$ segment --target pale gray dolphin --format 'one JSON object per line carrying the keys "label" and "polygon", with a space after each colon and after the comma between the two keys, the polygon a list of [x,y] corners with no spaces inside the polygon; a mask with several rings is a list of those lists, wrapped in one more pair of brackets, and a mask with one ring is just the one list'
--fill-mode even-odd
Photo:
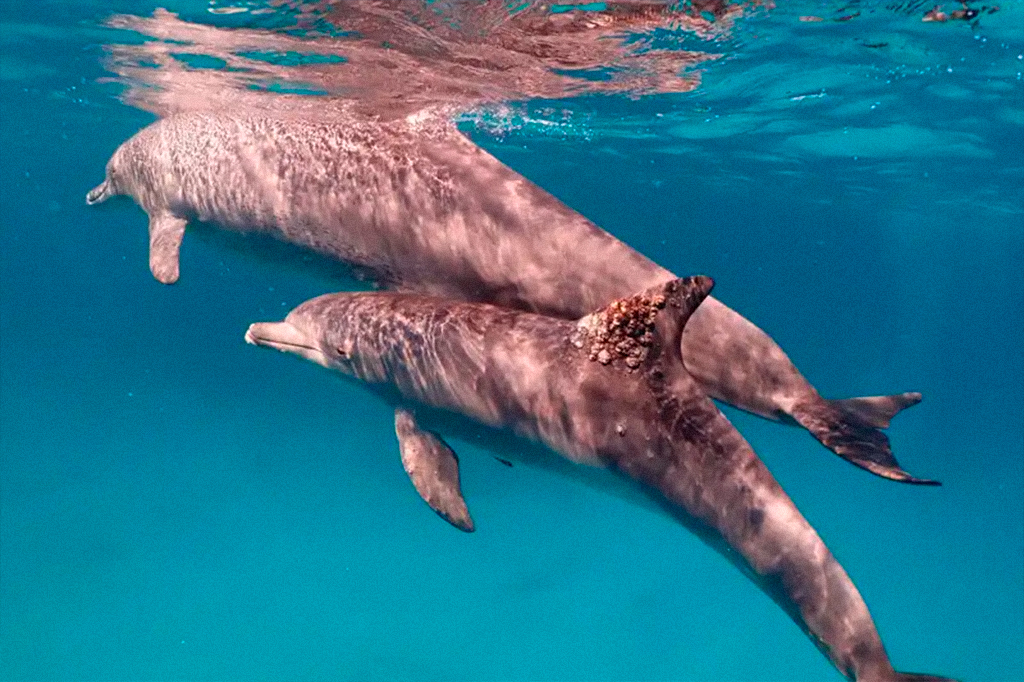
{"label": "pale gray dolphin", "polygon": [[[261,231],[330,256],[365,272],[382,285],[462,300],[485,302],[572,319],[601,308],[613,299],[671,280],[675,276],[604,231],[473,144],[446,121],[425,117],[412,121],[380,122],[338,112],[315,120],[295,116],[192,113],[160,119],[119,146],[107,165],[106,180],[86,196],[90,205],[120,194],[130,195],[149,214],[150,268],[159,281],[172,284],[179,278],[179,251],[187,222],[197,219],[237,231]],[[899,466],[882,431],[897,412],[921,400],[918,393],[840,400],[824,400],[767,334],[720,302],[710,297],[698,310],[683,336],[682,351],[687,369],[712,397],[767,418],[802,425],[827,447],[854,464],[891,479],[914,483],[936,483],[909,475]]]}
{"label": "pale gray dolphin", "polygon": [[[293,353],[371,385],[398,406],[402,416],[417,405],[455,413],[482,424],[539,442],[575,462],[606,467],[636,483],[705,542],[733,562],[784,609],[846,678],[860,682],[936,682],[945,678],[895,672],[861,595],[822,541],[749,446],[683,367],[679,341],[687,320],[712,288],[710,278],[699,277],[670,281],[608,306],[575,322],[482,304],[454,302],[420,295],[373,292],[328,294],[301,304],[282,322],[252,324],[245,335],[248,342]],[[445,518],[468,519],[458,482],[458,462],[438,435],[429,433],[432,444],[415,469],[429,474],[412,480],[429,504]],[[401,443],[403,461],[410,470],[405,442]]]}

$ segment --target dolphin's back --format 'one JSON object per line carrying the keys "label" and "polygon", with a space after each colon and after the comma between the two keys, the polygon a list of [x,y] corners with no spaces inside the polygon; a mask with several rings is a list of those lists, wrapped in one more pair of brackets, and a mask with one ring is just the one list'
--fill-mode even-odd
{"label": "dolphin's back", "polygon": [[[353,357],[352,374],[366,382],[391,386],[401,398],[456,413],[488,426],[511,431],[544,444],[574,460],[604,464],[602,442],[611,423],[598,426],[602,416],[587,406],[601,382],[578,376],[578,349],[572,345],[574,322],[488,305],[444,301],[419,295],[367,292],[322,297],[324,306],[330,306],[329,323],[340,328],[358,329],[348,353]],[[307,314],[319,315],[313,306]]]}
{"label": "dolphin's back", "polygon": [[[379,282],[460,300],[482,300],[574,319],[618,297],[671,278],[670,274],[471,143],[451,125],[437,123],[427,131],[399,122],[385,123],[347,116],[318,119],[237,114],[187,113],[160,120],[137,134],[131,142],[137,157],[136,172],[146,179],[132,193],[154,195],[143,207],[149,211],[162,202],[184,218],[216,223],[238,231],[260,230],[370,271]],[[564,253],[586,253],[590,268],[576,268],[569,278]]]}

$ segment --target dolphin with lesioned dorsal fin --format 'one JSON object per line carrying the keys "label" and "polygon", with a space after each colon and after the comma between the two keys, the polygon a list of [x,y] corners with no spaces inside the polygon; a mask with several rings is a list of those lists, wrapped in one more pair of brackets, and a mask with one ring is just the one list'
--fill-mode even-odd
{"label": "dolphin with lesioned dorsal fin", "polygon": [[[674,279],[674,275],[601,229],[470,142],[445,120],[380,122],[348,114],[324,112],[318,119],[282,114],[191,113],[172,116],[151,124],[120,146],[107,164],[106,180],[86,195],[91,205],[121,194],[131,196],[149,214],[150,270],[159,281],[172,284],[180,278],[179,253],[188,221],[204,221],[237,231],[259,231],[332,257],[369,275],[383,286],[462,300],[486,302],[575,320],[619,297]],[[799,424],[842,458],[883,477],[909,483],[936,484],[905,472],[894,457],[883,429],[897,412],[920,401],[919,393],[843,400],[825,400],[766,333],[720,302],[710,297],[697,311],[682,336],[682,353],[687,369],[710,396],[769,419]]]}
{"label": "dolphin with lesioned dorsal fin", "polygon": [[852,581],[754,452],[683,366],[679,342],[686,324],[713,286],[709,277],[673,280],[620,300],[575,322],[482,304],[464,303],[413,294],[370,292],[327,294],[299,305],[281,322],[252,324],[245,335],[247,342],[292,353],[370,385],[397,408],[401,459],[420,494],[436,512],[463,530],[474,529],[458,481],[458,459],[441,437],[418,427],[410,410],[420,406],[452,413],[480,424],[538,442],[577,463],[605,467],[636,484],[660,506],[742,570],[794,620],[843,675],[858,682],[950,682],[946,678],[895,672],[865,603]]}

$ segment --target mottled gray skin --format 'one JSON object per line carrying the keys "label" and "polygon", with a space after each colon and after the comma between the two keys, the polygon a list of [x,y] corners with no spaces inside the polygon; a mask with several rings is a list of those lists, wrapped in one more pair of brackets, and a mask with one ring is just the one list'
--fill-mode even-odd
{"label": "mottled gray skin", "polygon": [[894,673],[866,605],[850,579],[757,456],[682,365],[678,342],[687,318],[712,287],[707,277],[671,281],[574,322],[480,304],[458,303],[412,294],[366,293],[327,294],[298,306],[282,323],[254,323],[245,335],[248,342],[291,352],[379,388],[396,392],[399,400],[457,413],[477,422],[537,441],[574,461],[609,468],[638,483],[688,528],[735,564],[782,607],[847,678],[861,682],[943,679]]}
{"label": "mottled gray skin", "polygon": [[[159,281],[171,284],[179,278],[179,249],[187,221],[200,220],[238,231],[261,231],[332,257],[364,271],[384,286],[462,300],[486,302],[573,320],[615,299],[671,279],[675,276],[604,231],[479,148],[446,124],[381,123],[350,116],[316,122],[295,118],[216,114],[186,114],[159,120],[122,144],[108,163],[106,181],[87,195],[91,204],[119,194],[131,195],[150,216],[150,269]],[[848,460],[880,475],[906,482],[930,482],[912,477],[899,467],[881,430],[895,413],[921,399],[916,393],[839,401],[824,400],[767,334],[718,301],[710,298],[699,309],[683,335],[682,350],[687,368],[709,395],[766,418],[804,425],[824,444]]]}

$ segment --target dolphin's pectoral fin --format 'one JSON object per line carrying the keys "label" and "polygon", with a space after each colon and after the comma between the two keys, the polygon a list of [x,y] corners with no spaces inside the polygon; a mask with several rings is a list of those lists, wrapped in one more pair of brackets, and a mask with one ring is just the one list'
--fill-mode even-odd
{"label": "dolphin's pectoral fin", "polygon": [[449,446],[435,434],[421,429],[416,423],[414,416],[406,410],[400,408],[395,411],[395,429],[399,441],[402,463],[417,491],[427,504],[443,518],[456,527],[467,532],[473,532],[475,528],[460,489],[459,468],[458,458]]}
{"label": "dolphin's pectoral fin", "polygon": [[149,221],[150,267],[153,276],[163,284],[174,284],[179,279],[179,253],[187,221],[167,213],[159,213],[151,216]]}
{"label": "dolphin's pectoral fin", "polygon": [[791,415],[796,422],[805,428],[821,443],[847,461],[879,476],[900,482],[925,485],[941,485],[938,481],[916,478],[902,469],[892,453],[889,441],[885,434],[870,424],[866,423],[834,401],[821,400],[811,403],[801,403],[795,406]]}

